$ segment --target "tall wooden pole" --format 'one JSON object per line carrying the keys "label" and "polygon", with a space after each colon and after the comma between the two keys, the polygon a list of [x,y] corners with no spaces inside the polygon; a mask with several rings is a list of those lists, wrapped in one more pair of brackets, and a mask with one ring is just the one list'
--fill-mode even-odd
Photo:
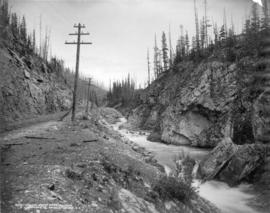
{"label": "tall wooden pole", "polygon": [[71,120],[73,121],[75,120],[75,116],[77,101],[77,92],[78,84],[79,72],[79,68],[80,50],[80,45],[83,44],[93,44],[90,42],[81,42],[81,36],[84,35],[89,35],[89,33],[85,33],[81,32],[81,29],[86,27],[83,25],[82,25],[79,23],[78,25],[74,25],[74,28],[78,28],[78,32],[74,33],[70,33],[69,35],[76,35],[77,37],[77,42],[65,42],[65,44],[73,44],[77,45],[76,60],[76,68],[75,72],[74,87],[73,95],[72,110],[72,115]]}
{"label": "tall wooden pole", "polygon": [[90,77],[89,79],[88,86],[87,99],[86,111],[86,115],[88,115],[89,105],[90,93],[91,79]]}
{"label": "tall wooden pole", "polygon": [[75,117],[76,108],[77,98],[77,91],[78,83],[79,71],[79,67],[80,51],[80,43],[81,25],[79,22],[78,29],[77,44],[76,61],[75,75],[74,84],[73,102],[72,109],[72,121],[74,121]]}

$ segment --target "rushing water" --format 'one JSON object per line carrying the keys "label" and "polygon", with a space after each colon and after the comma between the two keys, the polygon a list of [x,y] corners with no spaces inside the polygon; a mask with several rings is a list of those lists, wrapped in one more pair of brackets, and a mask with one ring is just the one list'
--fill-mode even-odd
{"label": "rushing water", "polygon": [[[248,204],[249,200],[253,198],[253,194],[247,193],[251,190],[249,185],[242,184],[237,187],[230,187],[225,183],[217,181],[209,181],[205,183],[201,184],[197,179],[194,184],[198,188],[200,196],[210,201],[216,205],[223,213],[260,213],[252,208]],[[148,135],[142,135],[135,132],[131,132],[125,129],[119,129],[119,126],[125,122],[125,118],[120,120],[122,121],[113,126],[114,129],[118,131],[123,135],[140,146],[145,148],[153,153],[160,164],[164,166],[166,170],[170,169],[174,169],[174,159],[179,153],[183,152],[187,153],[192,157],[198,161],[200,161],[203,157],[209,153],[209,150],[185,146],[166,145],[161,143],[151,142],[146,139]]]}

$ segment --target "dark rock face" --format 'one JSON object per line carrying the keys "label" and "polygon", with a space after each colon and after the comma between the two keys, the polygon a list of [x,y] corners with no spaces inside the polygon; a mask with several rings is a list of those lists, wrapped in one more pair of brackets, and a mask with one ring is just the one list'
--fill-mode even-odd
{"label": "dark rock face", "polygon": [[200,178],[207,180],[213,179],[215,178],[226,182],[230,185],[235,185],[239,183],[243,180],[252,180],[254,173],[256,173],[258,168],[264,165],[266,151],[267,147],[263,145],[259,144],[255,144],[235,145],[229,138],[222,142],[212,151],[200,163],[198,172]]}
{"label": "dark rock face", "polygon": [[19,57],[15,52],[10,50],[0,49],[0,65],[1,69],[0,74],[0,130],[5,127],[5,125],[18,120],[29,119],[39,115],[50,113],[52,113],[70,108],[71,102],[71,91],[65,83],[63,78],[58,77],[52,70],[51,73],[45,73],[41,70],[44,68],[48,69],[46,65],[38,58],[31,56],[27,62]]}
{"label": "dark rock face", "polygon": [[224,137],[231,137],[232,122],[231,109],[236,93],[236,82],[235,78],[237,67],[235,64],[227,64],[215,61],[214,62],[204,63],[197,65],[190,63],[184,63],[180,64],[176,71],[171,70],[163,74],[146,89],[142,95],[143,104],[134,110],[129,117],[129,121],[135,125],[140,127],[155,130],[159,130],[161,136],[161,140],[166,143],[183,145],[189,145],[201,147],[215,147]]}
{"label": "dark rock face", "polygon": [[253,133],[256,141],[266,144],[270,144],[270,91],[264,91],[258,98],[254,104],[253,121],[252,120],[253,128]]}

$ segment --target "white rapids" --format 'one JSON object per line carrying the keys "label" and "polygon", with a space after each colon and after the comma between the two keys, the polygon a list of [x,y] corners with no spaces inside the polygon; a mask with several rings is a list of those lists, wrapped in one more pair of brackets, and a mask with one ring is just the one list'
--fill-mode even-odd
{"label": "white rapids", "polygon": [[[214,204],[220,209],[222,213],[260,213],[248,205],[248,202],[255,196],[250,193],[250,186],[246,184],[242,184],[236,187],[230,187],[225,183],[218,181],[208,181],[202,184],[198,180],[194,180],[194,185],[198,190],[200,196],[208,200]],[[179,153],[184,152],[189,154],[193,158],[199,162],[205,155],[209,153],[209,150],[185,146],[166,145],[161,143],[151,142],[147,140],[147,133],[143,134],[139,134],[138,132],[129,131],[125,129],[118,129],[122,124],[126,122],[126,118],[121,118],[121,121],[114,125],[113,124],[113,128],[132,141],[140,146],[145,148],[153,153],[160,164],[164,166],[166,173],[168,173],[175,168],[174,163],[174,159]]]}

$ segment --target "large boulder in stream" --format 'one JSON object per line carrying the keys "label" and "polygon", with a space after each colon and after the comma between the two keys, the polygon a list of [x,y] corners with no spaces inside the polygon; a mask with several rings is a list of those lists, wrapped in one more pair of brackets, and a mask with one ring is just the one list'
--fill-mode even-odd
{"label": "large boulder in stream", "polygon": [[234,144],[230,138],[226,138],[201,161],[199,167],[198,174],[200,178],[207,180],[213,179],[224,167],[230,160],[236,152],[238,148],[237,145]]}
{"label": "large boulder in stream", "polygon": [[218,176],[218,180],[219,179],[226,182],[230,185],[234,185],[240,183],[241,180],[245,179],[249,179],[249,176],[263,163],[265,154],[265,148],[262,146],[258,144],[248,144],[239,146],[237,150],[233,155],[226,166],[221,170]]}
{"label": "large boulder in stream", "polygon": [[235,185],[239,183],[243,180],[250,180],[259,167],[263,164],[266,152],[266,146],[261,144],[255,144],[235,145],[232,141],[228,138],[222,142],[203,159],[200,163],[198,172],[198,176],[205,180],[215,179],[214,178],[224,181],[230,185]]}

